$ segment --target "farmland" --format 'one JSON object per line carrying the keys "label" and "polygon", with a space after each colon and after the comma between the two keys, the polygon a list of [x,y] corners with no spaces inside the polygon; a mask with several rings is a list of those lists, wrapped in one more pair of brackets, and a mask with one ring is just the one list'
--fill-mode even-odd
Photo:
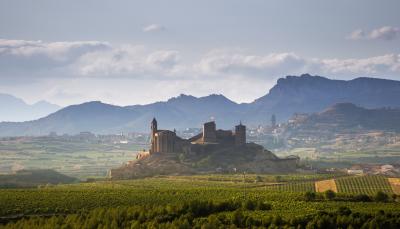
{"label": "farmland", "polygon": [[353,194],[372,194],[377,192],[378,191],[383,191],[391,194],[393,191],[387,178],[382,176],[363,176],[361,177],[350,177],[338,179],[337,178],[336,183],[338,188],[338,192],[348,193]]}
{"label": "farmland", "polygon": [[[381,210],[394,213],[400,213],[400,206],[396,199],[389,196],[388,202],[373,201],[361,202],[352,200],[351,193],[361,193],[353,188],[350,193],[345,193],[344,184],[352,184],[360,190],[367,190],[367,193],[376,194],[362,187],[366,184],[373,182],[377,184],[386,184],[383,177],[368,177],[364,183],[360,181],[364,177],[346,177],[338,178],[338,200],[325,200],[322,194],[317,194],[316,199],[312,201],[306,201],[303,193],[315,191],[312,179],[328,179],[331,175],[307,176],[287,175],[278,176],[266,175],[249,175],[244,179],[240,179],[240,175],[199,175],[197,176],[169,176],[123,181],[103,181],[99,182],[49,186],[31,189],[6,189],[0,190],[0,215],[5,219],[11,216],[20,216],[20,214],[28,216],[41,215],[73,215],[83,211],[87,214],[98,209],[109,211],[114,208],[122,209],[131,207],[140,208],[152,208],[159,206],[177,205],[194,201],[212,201],[216,203],[227,201],[235,201],[244,202],[248,200],[271,204],[271,209],[267,211],[243,211],[256,218],[281,216],[284,220],[293,217],[305,217],[316,214],[321,211],[333,212],[340,208],[346,207],[353,211],[365,214],[375,213]],[[382,186],[380,190],[392,194],[386,186]],[[275,182],[278,177],[279,182]]]}
{"label": "farmland", "polygon": [[91,177],[102,177],[106,176],[108,170],[112,168],[117,167],[126,162],[134,159],[137,152],[147,147],[140,143],[119,144],[115,144],[108,142],[102,142],[86,141],[78,139],[39,137],[23,137],[12,139],[0,139],[0,152],[1,156],[0,165],[0,172],[5,174],[22,169],[52,169],[67,175],[75,177],[84,180]]}

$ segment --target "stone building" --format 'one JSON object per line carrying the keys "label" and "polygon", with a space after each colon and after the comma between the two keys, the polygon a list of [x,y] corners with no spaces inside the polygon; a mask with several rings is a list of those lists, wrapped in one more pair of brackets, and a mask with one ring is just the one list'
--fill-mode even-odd
{"label": "stone building", "polygon": [[296,172],[298,158],[287,158],[281,159],[260,145],[246,142],[246,127],[241,123],[235,127],[235,131],[217,129],[214,121],[210,122],[204,123],[202,133],[187,139],[183,139],[177,136],[175,131],[165,130],[158,129],[157,121],[154,118],[151,123],[151,143],[150,150],[141,152],[137,155],[136,160],[110,171],[109,176],[113,179],[124,179],[151,176],[158,174],[191,174],[199,172],[244,171],[259,173],[269,173]]}
{"label": "stone building", "polygon": [[203,128],[202,139],[203,142],[214,143],[217,141],[216,136],[216,125],[214,121],[210,122],[208,122],[203,124]]}
{"label": "stone building", "polygon": [[240,146],[246,144],[246,127],[241,123],[235,127],[235,132],[228,130],[217,130],[216,125],[214,121],[208,122],[203,124],[203,132],[189,139],[182,139],[176,135],[175,131],[165,130],[159,130],[158,127],[157,120],[154,118],[151,123],[151,144],[149,153],[171,153],[190,152],[194,145],[220,144],[228,146]]}
{"label": "stone building", "polygon": [[242,125],[241,121],[240,124],[236,126],[235,127],[235,145],[239,146],[242,145],[246,144],[246,126]]}
{"label": "stone building", "polygon": [[150,153],[172,153],[179,149],[176,148],[177,142],[178,140],[182,140],[177,138],[175,131],[165,130],[158,130],[157,123],[156,119],[154,117],[151,123],[151,142]]}

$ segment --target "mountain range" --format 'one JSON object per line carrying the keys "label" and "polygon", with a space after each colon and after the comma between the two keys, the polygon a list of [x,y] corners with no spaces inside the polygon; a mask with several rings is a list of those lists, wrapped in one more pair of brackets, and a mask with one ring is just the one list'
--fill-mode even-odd
{"label": "mountain range", "polygon": [[385,108],[373,109],[368,109],[357,106],[351,103],[337,103],[321,112],[312,114],[305,116],[301,116],[290,123],[289,127],[292,127],[290,131],[295,131],[297,135],[301,132],[301,135],[309,134],[314,135],[320,135],[324,132],[329,132],[332,134],[348,132],[353,132],[357,130],[373,130],[395,132],[400,132],[400,109]]}
{"label": "mountain range", "polygon": [[83,131],[89,131],[103,134],[125,132],[148,132],[150,120],[156,116],[161,129],[181,129],[191,127],[200,127],[202,123],[211,119],[216,119],[217,128],[230,128],[241,121],[250,126],[255,126],[261,124],[268,124],[272,114],[275,114],[279,122],[283,122],[296,113],[312,113],[319,112],[336,103],[352,103],[358,106],[368,108],[378,108],[385,107],[400,108],[400,81],[364,77],[351,80],[334,80],[319,76],[312,76],[308,74],[298,76],[287,76],[278,80],[275,86],[265,95],[250,103],[238,104],[222,95],[213,94],[205,97],[196,97],[183,94],[165,101],[144,105],[137,105],[121,107],[102,103],[98,101],[69,106],[40,119],[26,122],[0,122],[0,136],[31,135],[45,135],[51,132],[74,134]]}
{"label": "mountain range", "polygon": [[58,105],[52,104],[46,101],[40,101],[31,105],[26,103],[21,99],[14,96],[8,94],[4,94],[0,93],[0,121],[19,121],[34,120],[48,115],[49,114],[53,113],[61,108]]}

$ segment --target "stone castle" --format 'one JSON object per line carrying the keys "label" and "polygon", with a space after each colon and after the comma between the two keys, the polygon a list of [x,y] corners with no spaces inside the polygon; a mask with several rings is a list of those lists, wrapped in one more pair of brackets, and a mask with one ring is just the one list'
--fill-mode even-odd
{"label": "stone castle", "polygon": [[235,126],[235,131],[217,129],[214,121],[204,123],[202,132],[188,139],[183,139],[176,135],[176,131],[158,129],[158,124],[155,118],[151,121],[150,146],[149,150],[138,153],[135,160],[127,163],[119,168],[111,169],[109,175],[113,179],[127,179],[157,175],[176,174],[194,174],[198,172],[239,171],[243,171],[259,173],[295,172],[298,158],[280,158],[260,145],[246,142],[246,126],[241,123]]}
{"label": "stone castle", "polygon": [[246,145],[246,126],[242,125],[241,123],[235,127],[235,132],[228,130],[217,130],[216,125],[214,121],[208,122],[203,124],[203,132],[189,139],[183,139],[177,136],[175,131],[165,130],[159,130],[158,127],[157,120],[154,118],[151,123],[151,144],[149,154],[158,153],[168,153],[181,152],[188,153],[191,151],[192,145],[201,144],[201,145],[210,144],[222,144],[226,145],[228,144],[237,146]]}

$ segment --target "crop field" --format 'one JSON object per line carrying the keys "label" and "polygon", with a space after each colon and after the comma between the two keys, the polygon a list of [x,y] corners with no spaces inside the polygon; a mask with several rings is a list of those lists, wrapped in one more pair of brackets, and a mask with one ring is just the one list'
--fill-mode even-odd
{"label": "crop field", "polygon": [[400,194],[400,178],[388,178],[388,180],[390,184],[392,189],[393,189],[394,193],[399,194]]}
{"label": "crop field", "polygon": [[[124,217],[116,220],[118,225],[131,225],[136,219],[145,224],[147,220],[139,220],[135,212],[152,212],[160,217],[165,217],[166,212],[186,206],[185,203],[193,203],[193,201],[199,201],[196,205],[205,205],[201,201],[206,201],[207,205],[229,205],[229,203],[243,203],[245,207],[243,211],[244,217],[250,217],[259,221],[281,217],[282,222],[292,222],[293,218],[303,217],[304,220],[310,220],[310,217],[316,217],[321,211],[330,214],[335,214],[340,209],[347,209],[371,217],[382,210],[391,214],[400,214],[400,206],[397,199],[391,198],[384,202],[371,200],[366,202],[354,201],[347,195],[337,194],[340,200],[330,199],[325,199],[323,194],[316,194],[316,200],[308,200],[304,198],[306,192],[315,192],[314,180],[317,177],[309,176],[283,175],[279,176],[280,183],[276,183],[276,177],[269,175],[246,175],[246,179],[238,175],[200,175],[196,176],[163,176],[143,179],[116,181],[103,181],[65,185],[58,185],[27,189],[0,189],[0,229],[3,223],[10,223],[6,228],[19,227],[12,223],[23,224],[27,227],[39,228],[45,225],[50,228],[55,227],[53,223],[62,223],[88,221],[92,222],[92,216],[98,220],[103,218],[96,215],[104,215],[104,220],[109,219],[111,224],[113,217]],[[214,210],[209,210],[221,220],[232,219],[238,212]],[[352,184],[360,178],[345,177],[338,179],[342,184]],[[386,184],[381,176],[374,178],[368,178],[368,182],[374,180],[375,185]],[[194,226],[199,218],[189,218],[190,225]],[[259,205],[269,210],[257,210]],[[151,221],[156,216],[152,215],[146,219]],[[28,220],[19,220],[23,216]],[[247,201],[255,201],[253,205]],[[236,205],[231,209],[238,209]],[[320,179],[327,178],[321,175]],[[368,192],[372,192],[371,188]]]}
{"label": "crop field", "polygon": [[295,192],[295,193],[311,191],[309,192],[315,192],[315,188],[314,183],[313,181],[308,181],[306,182],[291,182],[287,183],[279,184],[266,185],[265,188],[267,190],[279,191],[286,192]]}
{"label": "crop field", "polygon": [[[66,185],[59,185],[30,189],[6,189],[0,190],[0,215],[4,215],[24,213],[29,214],[40,212],[44,213],[51,212],[72,212],[82,209],[89,209],[101,207],[111,207],[137,205],[152,205],[178,203],[182,201],[199,200],[206,200],[210,199],[218,201],[239,198],[248,198],[259,199],[271,202],[275,206],[277,211],[282,212],[288,211],[301,214],[304,209],[298,212],[290,210],[297,205],[304,207],[308,205],[306,212],[311,211],[316,211],[320,209],[325,209],[325,205],[333,204],[339,206],[344,205],[346,206],[350,203],[321,203],[316,202],[311,204],[303,201],[292,201],[301,199],[304,192],[309,191],[314,191],[314,187],[313,182],[308,181],[302,182],[291,182],[284,184],[275,184],[271,185],[256,183],[230,182],[222,181],[197,180],[177,176],[179,177],[163,177],[124,181],[106,181],[91,183],[85,183]],[[381,205],[380,203],[368,203],[367,205],[372,207],[376,206],[399,210],[400,209],[398,204]],[[359,209],[364,209],[365,204],[353,203],[350,204]],[[342,178],[341,181],[345,181],[346,184],[355,179],[349,178]],[[379,176],[377,184],[385,184]],[[339,190],[344,186],[340,186]]]}
{"label": "crop field", "polygon": [[381,191],[392,194],[393,191],[387,178],[383,176],[361,176],[357,177],[348,177],[337,179],[336,182],[338,192],[354,194],[372,194],[378,192],[376,191]]}
{"label": "crop field", "polygon": [[315,188],[316,192],[324,192],[328,190],[331,190],[335,192],[338,192],[335,180],[333,179],[329,179],[331,180],[316,181],[315,184]]}
{"label": "crop field", "polygon": [[134,159],[137,152],[148,146],[137,143],[120,144],[89,142],[74,140],[69,141],[65,140],[37,137],[39,138],[29,138],[13,140],[0,140],[0,153],[1,157],[0,164],[0,173],[9,173],[23,169],[52,169],[67,175],[79,178],[84,180],[90,177],[104,177],[109,169],[117,167],[130,160]]}

